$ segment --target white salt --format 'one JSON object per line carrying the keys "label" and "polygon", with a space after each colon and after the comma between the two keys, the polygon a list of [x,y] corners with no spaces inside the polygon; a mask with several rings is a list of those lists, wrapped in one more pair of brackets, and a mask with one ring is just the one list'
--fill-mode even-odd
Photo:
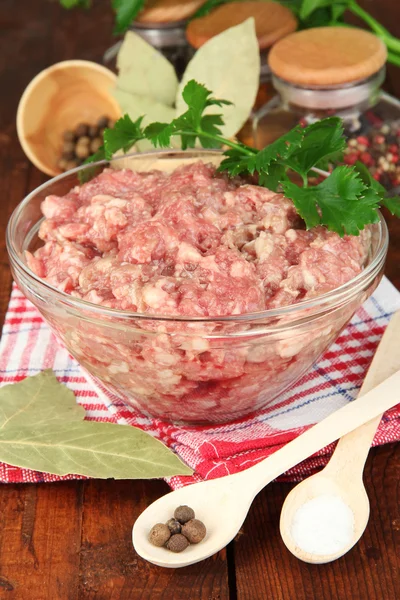
{"label": "white salt", "polygon": [[316,497],[304,503],[295,513],[292,525],[291,534],[297,546],[306,552],[318,555],[329,555],[334,554],[347,547],[353,539],[354,527],[354,514],[348,505],[338,496],[324,494]]}

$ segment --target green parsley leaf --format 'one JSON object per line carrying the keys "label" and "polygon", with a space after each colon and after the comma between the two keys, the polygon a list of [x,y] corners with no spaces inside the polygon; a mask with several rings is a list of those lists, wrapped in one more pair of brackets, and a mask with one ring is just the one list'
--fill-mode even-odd
{"label": "green parsley leaf", "polygon": [[91,5],[91,0],[60,0],[61,5],[65,8],[69,9],[77,7],[89,8]]}
{"label": "green parsley leaf", "polygon": [[114,34],[121,34],[125,32],[129,27],[139,13],[143,8],[146,0],[112,0],[112,6],[115,12],[116,18],[116,22],[114,30]]}
{"label": "green parsley leaf", "polygon": [[220,5],[228,3],[232,1],[233,0],[206,0],[206,1],[196,12],[191,19],[191,20],[199,18],[207,15]]}
{"label": "green parsley leaf", "polygon": [[387,208],[391,214],[399,218],[400,218],[400,199],[399,195],[394,197],[390,197],[382,199],[381,204]]}
{"label": "green parsley leaf", "polygon": [[323,224],[340,235],[357,235],[368,224],[377,222],[379,218],[376,209],[379,198],[372,188],[367,188],[353,167],[341,166],[335,169],[328,178],[316,186],[301,188],[291,182],[284,183],[283,188],[285,195],[293,201],[297,210],[304,220],[308,229],[319,224]]}
{"label": "green parsley leaf", "polygon": [[121,149],[125,152],[129,151],[136,142],[145,138],[145,135],[141,125],[143,117],[139,117],[134,123],[130,118],[129,115],[126,114],[116,122],[114,128],[108,129],[104,132],[104,142],[105,156],[108,160],[112,157],[114,153]]}
{"label": "green parsley leaf", "polygon": [[286,157],[286,164],[295,171],[302,175],[306,175],[314,166],[326,170],[329,162],[341,160],[346,143],[343,133],[342,119],[336,117],[332,117],[314,123],[306,127],[303,131],[303,138],[297,148]]}

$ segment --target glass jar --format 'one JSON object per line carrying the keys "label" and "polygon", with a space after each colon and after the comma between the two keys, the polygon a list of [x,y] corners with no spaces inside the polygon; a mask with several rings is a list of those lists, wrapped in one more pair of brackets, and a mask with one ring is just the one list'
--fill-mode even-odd
{"label": "glass jar", "polygon": [[343,120],[347,141],[343,162],[350,165],[360,160],[368,167],[372,175],[388,190],[400,190],[400,101],[382,92],[381,87],[385,77],[386,48],[379,38],[366,31],[344,27],[321,27],[297,32],[278,42],[271,51],[269,61],[275,93],[253,116],[251,132],[246,141],[258,148],[263,148],[299,123],[308,124],[325,117],[340,116]]}
{"label": "glass jar", "polygon": [[108,390],[143,413],[166,420],[190,423],[224,423],[243,417],[266,406],[281,393],[295,383],[312,365],[337,336],[363,302],[370,296],[381,279],[388,245],[388,231],[383,218],[371,227],[371,241],[367,261],[363,270],[347,283],[332,291],[296,304],[257,312],[220,317],[194,317],[144,314],[110,308],[89,302],[61,291],[36,275],[28,266],[26,251],[33,251],[43,244],[37,234],[43,218],[40,206],[45,197],[52,194],[62,196],[79,183],[79,174],[93,174],[93,170],[129,168],[140,171],[149,171],[155,168],[169,172],[179,166],[200,160],[217,165],[221,162],[221,153],[206,150],[168,151],[121,156],[110,161],[84,166],[50,180],[29,194],[14,211],[7,228],[7,247],[14,279],[25,296],[35,305],[58,338],[86,370]]}
{"label": "glass jar", "polygon": [[[153,0],[147,2],[136,20],[132,23],[130,30],[138,35],[164,55],[174,67],[179,78],[183,75],[184,71],[194,52],[187,42],[185,32],[188,20],[203,3],[203,0]],[[104,56],[104,62],[109,63],[114,60],[122,43],[121,40],[107,50]]]}
{"label": "glass jar", "polygon": [[262,148],[299,123],[309,124],[317,120],[331,116],[338,116],[342,118],[346,133],[349,134],[360,131],[363,123],[363,116],[367,110],[377,105],[381,96],[381,86],[385,78],[385,67],[382,67],[378,72],[367,78],[357,81],[343,84],[319,86],[315,85],[302,86],[286,81],[275,75],[272,75],[272,84],[277,93],[262,107],[255,113],[252,121],[254,145],[258,148]]}

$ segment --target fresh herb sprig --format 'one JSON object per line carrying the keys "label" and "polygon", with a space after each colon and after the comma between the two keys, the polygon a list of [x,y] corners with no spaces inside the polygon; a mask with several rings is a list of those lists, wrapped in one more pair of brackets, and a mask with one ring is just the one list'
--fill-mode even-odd
{"label": "fresh herb sprig", "polygon": [[[275,191],[282,190],[286,197],[292,200],[299,214],[304,220],[308,229],[321,224],[342,236],[346,234],[357,235],[366,225],[379,221],[378,209],[383,205],[400,218],[400,198],[385,198],[386,190],[371,177],[367,169],[362,165],[336,167],[330,175],[317,185],[310,185],[309,176],[315,174],[314,169],[326,168],[328,164],[340,160],[346,146],[341,119],[333,117],[319,121],[304,128],[299,125],[265,148],[259,151],[239,142],[223,138],[219,127],[223,124],[222,114],[204,114],[209,107],[229,105],[228,101],[215,99],[204,86],[193,80],[188,82],[183,91],[183,97],[188,110],[170,123],[152,123],[146,127],[142,126],[143,116],[133,122],[127,114],[117,121],[113,129],[106,129],[104,133],[104,145],[89,161],[111,158],[119,150],[126,152],[140,140],[150,140],[155,147],[170,148],[172,138],[180,136],[182,149],[194,148],[198,141],[203,148],[229,148],[224,152],[225,158],[218,169],[232,176],[258,176],[258,184]],[[301,186],[293,181],[293,172],[301,179]]]}

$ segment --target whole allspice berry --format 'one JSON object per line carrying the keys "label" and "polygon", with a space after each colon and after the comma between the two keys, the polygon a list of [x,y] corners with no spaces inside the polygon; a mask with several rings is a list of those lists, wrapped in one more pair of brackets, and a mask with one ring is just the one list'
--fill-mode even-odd
{"label": "whole allspice berry", "polygon": [[166,524],[168,527],[172,535],[176,534],[181,533],[181,529],[182,527],[180,523],[176,519],[172,518],[168,520]]}
{"label": "whole allspice berry", "polygon": [[166,544],[166,547],[171,551],[177,553],[184,551],[189,545],[189,542],[187,538],[183,535],[179,533],[178,534],[172,535],[169,539]]}
{"label": "whole allspice berry", "polygon": [[174,513],[174,518],[182,524],[183,524],[195,518],[195,514],[193,510],[193,509],[186,505],[182,505],[177,508]]}
{"label": "whole allspice berry", "polygon": [[203,522],[197,519],[193,519],[185,523],[182,527],[182,533],[188,540],[192,544],[196,544],[202,541],[206,534],[206,528]]}
{"label": "whole allspice berry", "polygon": [[169,529],[165,524],[161,523],[157,523],[157,524],[153,526],[149,533],[149,542],[155,546],[161,547],[165,545],[171,537],[171,533]]}

